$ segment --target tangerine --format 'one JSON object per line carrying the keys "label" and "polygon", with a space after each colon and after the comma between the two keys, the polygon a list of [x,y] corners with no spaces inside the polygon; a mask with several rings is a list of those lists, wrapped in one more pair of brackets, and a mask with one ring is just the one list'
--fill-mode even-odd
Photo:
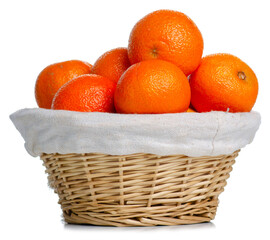
{"label": "tangerine", "polygon": [[156,60],[143,61],[133,65],[125,71],[118,82],[114,97],[115,103],[116,111],[120,113],[137,113],[141,114],[160,113],[174,113],[187,111],[190,103],[190,88],[186,75],[175,65],[166,61],[156,59]]}
{"label": "tangerine", "polygon": [[116,83],[102,76],[97,75],[93,74],[86,74],[73,79],[62,86],[55,95],[52,104],[52,109],[59,110],[65,110],[85,112],[115,112],[113,99],[114,97],[114,92],[116,87]]}
{"label": "tangerine", "polygon": [[37,103],[40,108],[45,108],[50,109],[52,102],[54,96],[60,87],[67,82],[72,79],[78,76],[91,73],[91,69],[92,65],[86,62],[78,60],[71,60],[69,61],[61,62],[50,65],[43,69],[37,78],[35,88],[35,96]]}
{"label": "tangerine", "polygon": [[97,59],[92,68],[92,73],[106,77],[116,82],[117,82],[123,73],[130,65],[130,63],[127,52],[127,48],[117,48],[106,52]]}
{"label": "tangerine", "polygon": [[248,65],[237,57],[230,54],[212,54],[214,55],[209,55],[203,58],[200,65],[190,78],[191,94],[191,104],[198,112],[219,111],[242,112],[250,112],[254,104],[255,104],[258,92],[258,83],[256,75]]}
{"label": "tangerine", "polygon": [[194,109],[190,108],[188,108],[187,112],[196,112]]}
{"label": "tangerine", "polygon": [[203,49],[203,39],[200,31],[193,21],[183,13],[177,11],[167,10],[159,10],[151,13],[142,18],[140,21],[135,24],[130,34],[128,48],[128,54],[131,64],[133,64],[144,60],[155,59],[162,59],[173,63],[179,67],[187,76],[193,72],[198,66],[201,60]]}

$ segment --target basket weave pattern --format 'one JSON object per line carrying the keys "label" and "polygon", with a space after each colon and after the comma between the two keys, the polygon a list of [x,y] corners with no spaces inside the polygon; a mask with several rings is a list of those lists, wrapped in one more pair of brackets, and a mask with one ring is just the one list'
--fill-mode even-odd
{"label": "basket weave pattern", "polygon": [[50,185],[59,196],[59,202],[62,208],[65,221],[70,223],[116,226],[143,226],[166,225],[175,225],[208,222],[214,218],[218,204],[218,196],[224,189],[228,177],[239,151],[232,154],[212,157],[189,157],[182,155],[161,156],[142,153],[118,156],[92,153],[86,154],[44,154],[40,157],[44,162]]}

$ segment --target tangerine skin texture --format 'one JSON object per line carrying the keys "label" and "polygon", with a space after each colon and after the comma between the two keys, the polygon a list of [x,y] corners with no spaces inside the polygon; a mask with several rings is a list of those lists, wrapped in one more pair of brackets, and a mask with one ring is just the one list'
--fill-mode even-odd
{"label": "tangerine skin texture", "polygon": [[127,52],[127,48],[116,48],[104,53],[104,54],[100,56],[94,64],[92,69],[92,73],[106,77],[114,81],[114,82],[118,82],[119,79],[124,72],[129,66],[130,68],[130,63]]}
{"label": "tangerine skin texture", "polygon": [[190,76],[191,96],[191,105],[199,112],[220,111],[239,112],[250,112],[254,104],[255,104],[258,92],[258,83],[256,75],[248,65],[238,58],[230,54],[212,54],[214,55],[209,55],[203,58],[201,63],[197,70]]}
{"label": "tangerine skin texture", "polygon": [[123,74],[118,82],[114,97],[115,101],[115,108],[118,113],[129,113],[148,114],[169,113],[186,112],[190,103],[190,87],[187,79],[184,73],[174,64],[161,60],[148,60],[133,65]]}
{"label": "tangerine skin texture", "polygon": [[116,83],[104,77],[98,75],[92,74],[86,74],[73,79],[61,87],[54,97],[52,105],[52,109],[59,110],[66,110],[84,112],[115,112],[114,103],[114,94],[116,86]]}
{"label": "tangerine skin texture", "polygon": [[173,63],[179,67],[185,74],[187,76],[193,72],[199,66],[203,52],[203,39],[200,31],[193,21],[186,15],[180,12],[169,10],[158,10],[147,15],[135,24],[130,34],[128,48],[128,53],[131,64],[133,64],[144,60],[155,59],[162,59]]}
{"label": "tangerine skin texture", "polygon": [[40,108],[45,108],[50,109],[52,102],[54,96],[61,86],[70,80],[81,75],[91,73],[92,64],[78,60],[71,60],[69,61],[61,62],[50,65],[43,69],[37,78],[35,88],[35,96],[37,103]]}

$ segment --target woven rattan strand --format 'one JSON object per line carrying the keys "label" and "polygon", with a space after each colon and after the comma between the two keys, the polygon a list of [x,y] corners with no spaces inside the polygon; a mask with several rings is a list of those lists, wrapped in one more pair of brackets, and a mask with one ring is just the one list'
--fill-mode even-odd
{"label": "woven rattan strand", "polygon": [[44,154],[40,157],[44,162],[50,185],[59,196],[59,202],[62,208],[64,218],[67,223],[118,226],[144,226],[189,224],[203,222],[208,222],[215,217],[218,204],[218,196],[223,190],[239,151],[232,154],[210,157],[189,157],[182,155],[161,156],[142,153],[118,156],[95,153],[83,154]]}

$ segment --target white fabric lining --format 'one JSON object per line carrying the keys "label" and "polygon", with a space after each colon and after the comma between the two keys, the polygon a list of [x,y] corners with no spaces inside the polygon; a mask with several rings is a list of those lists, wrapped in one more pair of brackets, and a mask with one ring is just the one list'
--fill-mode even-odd
{"label": "white fabric lining", "polygon": [[33,108],[35,109],[23,109],[13,113],[10,117],[16,127],[21,134],[25,141],[25,147],[29,154],[33,156],[38,156],[44,153],[58,153],[62,154],[71,153],[86,153],[95,152],[114,155],[123,155],[135,153],[149,153],[161,155],[183,154],[189,156],[214,156],[222,154],[229,154],[251,143],[260,124],[261,120],[260,114],[253,111],[249,113],[236,113],[220,112],[198,113],[153,114],[122,114],[100,113],[99,112],[89,113]]}

